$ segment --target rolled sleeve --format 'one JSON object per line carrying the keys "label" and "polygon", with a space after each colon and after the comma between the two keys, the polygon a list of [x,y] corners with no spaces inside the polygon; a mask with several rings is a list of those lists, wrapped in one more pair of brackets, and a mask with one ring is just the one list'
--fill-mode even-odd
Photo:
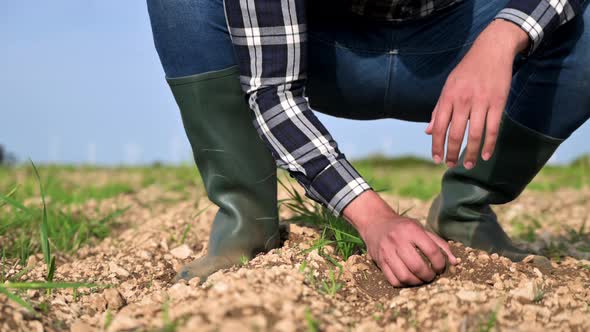
{"label": "rolled sleeve", "polygon": [[371,189],[367,183],[346,159],[339,159],[319,173],[313,180],[308,187],[308,195],[311,198],[321,202],[334,214],[338,216],[341,215],[343,209],[351,202],[363,192]]}
{"label": "rolled sleeve", "polygon": [[527,53],[530,54],[534,53],[545,39],[549,36],[560,26],[571,20],[581,11],[579,1],[557,0],[511,0],[504,9],[497,14],[496,19],[502,19],[514,23],[524,30],[529,36],[531,43]]}

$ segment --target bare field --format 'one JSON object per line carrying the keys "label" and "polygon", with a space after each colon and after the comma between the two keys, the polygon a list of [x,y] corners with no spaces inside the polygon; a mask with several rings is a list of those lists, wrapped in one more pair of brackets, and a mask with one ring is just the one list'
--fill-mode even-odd
{"label": "bare field", "polygon": [[[517,201],[496,209],[505,227],[519,243],[552,257],[552,266],[536,266],[531,262],[513,263],[504,258],[475,251],[457,244],[451,246],[462,262],[426,286],[397,290],[388,284],[366,254],[358,253],[344,261],[329,244],[317,249],[322,230],[299,224],[286,225],[283,247],[213,275],[201,286],[193,282],[172,284],[171,280],[179,266],[205,254],[208,233],[216,208],[212,206],[199,215],[209,204],[195,174],[173,179],[156,174],[147,182],[146,176],[93,169],[91,175],[75,170],[62,171],[56,178],[70,179],[70,191],[80,192],[79,198],[57,206],[69,216],[84,215],[90,225],[117,210],[124,210],[101,236],[92,236],[73,249],[56,250],[55,282],[89,282],[95,286],[63,289],[28,289],[14,292],[33,306],[32,312],[0,293],[0,331],[333,331],[389,331],[404,330],[427,331],[590,331],[590,246],[589,235],[590,187],[557,171],[545,172]],[[391,205],[424,222],[432,196],[442,169],[405,171],[414,178],[406,176],[402,192],[393,188],[385,194]],[[26,282],[46,279],[47,267],[38,248],[31,244],[31,254],[24,262],[17,252],[1,260],[3,280]],[[94,183],[94,179],[104,185],[117,181],[126,185],[94,199],[95,192],[84,194],[83,183]],[[19,243],[9,236],[7,222],[0,230],[0,243],[7,250]],[[39,205],[38,193],[31,189],[31,197],[19,197],[29,205]],[[14,216],[10,206],[0,207],[0,219]],[[396,182],[382,177],[383,168],[372,171],[383,183]],[[0,184],[23,178],[17,169],[18,176],[0,179]],[[292,217],[292,212],[281,208],[281,219]],[[49,196],[49,202],[58,200]]]}

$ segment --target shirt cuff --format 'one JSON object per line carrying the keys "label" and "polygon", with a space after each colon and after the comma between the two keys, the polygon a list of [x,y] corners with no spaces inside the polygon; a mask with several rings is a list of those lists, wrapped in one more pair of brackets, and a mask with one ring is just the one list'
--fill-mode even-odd
{"label": "shirt cuff", "polygon": [[366,190],[372,189],[361,176],[346,159],[338,159],[319,173],[313,180],[307,189],[307,193],[310,198],[320,201],[336,216],[340,216],[344,208],[357,197]]}
{"label": "shirt cuff", "polygon": [[[559,25],[559,16],[558,9],[548,1],[530,0],[513,0],[508,3],[506,7],[496,15],[495,19],[502,19],[513,23],[517,25],[526,32],[529,36],[531,43],[527,53],[529,55],[533,53],[539,46],[547,34],[556,29]],[[561,10],[564,10],[562,5]]]}

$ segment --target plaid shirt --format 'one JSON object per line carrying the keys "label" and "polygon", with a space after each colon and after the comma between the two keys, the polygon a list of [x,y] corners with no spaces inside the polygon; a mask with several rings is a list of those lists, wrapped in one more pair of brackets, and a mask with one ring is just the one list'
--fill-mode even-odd
{"label": "plaid shirt", "polygon": [[[279,167],[286,169],[305,188],[307,196],[323,204],[337,215],[356,197],[370,188],[341,152],[333,138],[312,112],[304,95],[306,72],[306,33],[305,0],[225,0],[226,18],[240,69],[240,80],[248,96],[249,104],[255,116],[255,127],[271,151]],[[534,51],[557,27],[572,19],[580,10],[582,0],[512,0],[496,17],[515,23],[529,34],[531,42],[530,52]],[[347,4],[352,12],[379,20],[400,21],[423,17],[462,0],[349,0]]]}

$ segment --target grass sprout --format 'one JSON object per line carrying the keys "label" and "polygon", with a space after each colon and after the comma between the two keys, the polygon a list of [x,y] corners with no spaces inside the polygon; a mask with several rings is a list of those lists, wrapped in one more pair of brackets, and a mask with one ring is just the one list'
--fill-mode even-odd
{"label": "grass sprout", "polygon": [[330,269],[327,280],[322,280],[322,285],[320,290],[325,294],[329,296],[334,296],[338,291],[342,289],[343,285],[343,283],[339,281],[339,279],[340,273],[337,277],[333,269]]}
{"label": "grass sprout", "polygon": [[318,249],[326,245],[334,245],[337,252],[344,260],[348,259],[351,255],[366,251],[366,246],[356,230],[343,218],[334,216],[328,209],[317,203],[308,202],[292,185],[288,185],[283,181],[279,180],[280,185],[288,192],[288,198],[280,201],[281,206],[285,207],[293,212],[293,216],[286,221],[309,225],[318,228],[322,229],[322,238],[311,249]]}
{"label": "grass sprout", "polygon": [[[38,243],[45,263],[47,267],[45,281],[18,282],[17,280],[28,273],[32,267],[24,268],[19,272],[10,278],[10,281],[6,281],[7,277],[4,270],[6,263],[6,250],[2,247],[2,284],[0,284],[0,293],[4,294],[11,300],[20,305],[31,312],[35,312],[33,306],[25,299],[19,293],[26,290],[45,290],[49,293],[54,289],[77,289],[83,287],[91,288],[97,286],[93,284],[76,282],[53,282],[56,266],[56,258],[52,253],[50,237],[50,227],[48,209],[44,187],[38,170],[35,164],[31,161],[31,165],[38,183],[42,205],[41,210],[27,207],[22,203],[12,198],[16,192],[16,187],[6,195],[0,195],[0,200],[5,205],[9,205],[15,210],[24,215],[24,219],[20,219],[16,218],[6,224],[0,223],[0,236],[6,235],[5,231],[17,228],[21,230],[26,228],[26,233],[20,233],[15,244],[21,244],[21,248],[17,249],[16,252],[20,253],[19,261],[24,265],[29,255],[35,250],[34,243],[31,239],[31,235],[36,228],[38,235]],[[24,240],[28,234],[28,241]],[[43,307],[39,306],[42,312]],[[21,241],[17,241],[20,237]]]}
{"label": "grass sprout", "polygon": [[307,325],[308,331],[309,332],[316,332],[320,331],[319,324],[318,322],[313,316],[310,309],[308,308],[307,307],[304,313],[304,317]]}

